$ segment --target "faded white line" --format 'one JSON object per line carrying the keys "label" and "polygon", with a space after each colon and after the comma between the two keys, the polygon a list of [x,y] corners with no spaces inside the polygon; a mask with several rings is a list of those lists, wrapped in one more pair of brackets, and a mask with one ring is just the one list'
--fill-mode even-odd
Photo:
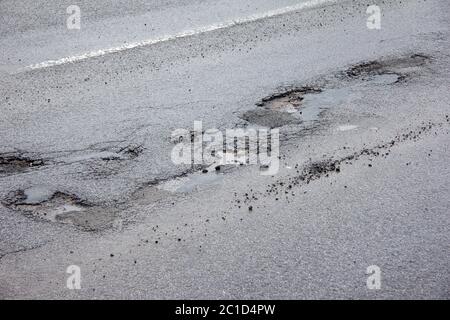
{"label": "faded white line", "polygon": [[290,12],[317,7],[326,4],[336,3],[338,0],[312,0],[294,5],[272,10],[262,13],[255,14],[241,18],[236,19],[184,31],[174,34],[127,44],[115,47],[92,51],[55,60],[50,60],[26,66],[18,70],[18,72],[39,69],[81,61],[87,59],[136,48],[187,37],[222,29],[231,27],[237,25],[257,21],[263,19],[285,14]]}

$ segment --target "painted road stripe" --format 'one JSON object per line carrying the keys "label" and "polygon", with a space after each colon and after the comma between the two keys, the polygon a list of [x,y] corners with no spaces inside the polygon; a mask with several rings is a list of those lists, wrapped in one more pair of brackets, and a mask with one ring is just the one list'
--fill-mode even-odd
{"label": "painted road stripe", "polygon": [[19,72],[45,68],[76,62],[91,58],[103,56],[108,54],[115,53],[132,49],[142,47],[186,37],[197,35],[204,33],[227,28],[237,25],[256,21],[296,11],[313,8],[327,4],[332,4],[337,2],[337,0],[312,0],[294,5],[268,11],[263,13],[259,13],[248,16],[227,21],[180,32],[173,35],[169,35],[151,39],[135,42],[120,46],[92,51],[55,60],[49,60],[26,66],[18,70]]}

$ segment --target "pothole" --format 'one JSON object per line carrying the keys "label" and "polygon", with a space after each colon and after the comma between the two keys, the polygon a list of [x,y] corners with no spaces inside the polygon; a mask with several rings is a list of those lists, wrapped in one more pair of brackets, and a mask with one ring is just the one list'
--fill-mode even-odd
{"label": "pothole", "polygon": [[31,168],[34,168],[42,166],[45,164],[43,159],[35,159],[22,156],[22,155],[10,153],[0,154],[0,175],[7,175],[19,173],[24,172]]}
{"label": "pothole", "polygon": [[265,127],[271,128],[271,129],[280,127],[291,124],[299,124],[302,122],[300,118],[297,117],[291,113],[286,113],[259,108],[252,110],[247,111],[240,117],[244,120],[250,123],[256,124]]}
{"label": "pothole", "polygon": [[103,229],[111,226],[116,217],[115,211],[103,210],[82,200],[75,195],[59,191],[47,186],[34,186],[23,190],[19,190],[9,193],[3,204],[13,210],[21,213],[25,215],[49,221],[73,225],[87,231],[93,231]]}
{"label": "pothole", "polygon": [[[419,54],[414,54],[409,56],[397,58],[392,58],[379,61],[372,61],[359,64],[348,69],[345,73],[347,77],[354,78],[361,78],[364,80],[379,82],[381,84],[390,84],[403,81],[408,77],[408,75],[417,71],[431,60],[431,58],[427,56]],[[382,75],[382,78],[378,77]]]}
{"label": "pothole", "polygon": [[321,112],[344,101],[353,95],[348,87],[333,89],[306,87],[302,87],[290,90],[283,93],[279,93],[263,99],[257,104],[258,108],[245,112],[241,117],[248,122],[271,128],[276,128],[288,125],[307,125],[319,120]]}
{"label": "pothole", "polygon": [[310,123],[320,120],[323,111],[346,103],[361,97],[361,87],[370,85],[379,86],[393,85],[401,82],[415,74],[422,71],[423,66],[429,62],[432,58],[419,54],[414,54],[409,56],[361,63],[350,68],[345,71],[336,73],[329,77],[322,77],[319,82],[325,84],[321,87],[305,86],[297,88],[293,88],[267,96],[257,103],[258,108],[244,112],[240,117],[247,122],[271,128],[276,128],[288,125],[301,125]]}
{"label": "pothole", "polygon": [[318,88],[310,87],[307,86],[305,87],[296,88],[273,94],[273,95],[266,97],[256,104],[258,106],[263,107],[269,110],[285,112],[290,113],[294,113],[300,110],[301,102],[306,94],[320,93],[322,90]]}
{"label": "pothole", "polygon": [[368,81],[372,84],[379,85],[388,85],[393,84],[399,82],[402,78],[402,76],[398,74],[394,73],[384,73],[386,74],[381,74],[372,76]]}
{"label": "pothole", "polygon": [[264,98],[256,104],[258,108],[246,112],[242,114],[241,118],[247,122],[273,129],[287,125],[300,124],[306,119],[302,115],[304,110],[303,105],[303,101],[306,96],[320,93],[322,90],[318,88],[304,86],[306,87],[295,88],[276,93],[270,96]]}
{"label": "pothole", "polygon": [[361,96],[359,92],[352,89],[352,87],[343,87],[341,88],[334,88],[324,89],[321,93],[312,95],[306,95],[303,101],[303,110],[301,114],[303,121],[312,122],[320,119],[321,113],[331,108],[344,104],[349,101],[357,99]]}

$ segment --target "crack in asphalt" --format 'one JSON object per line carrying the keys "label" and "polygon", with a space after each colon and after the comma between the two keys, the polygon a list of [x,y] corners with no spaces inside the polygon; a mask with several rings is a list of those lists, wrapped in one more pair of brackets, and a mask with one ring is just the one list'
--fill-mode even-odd
{"label": "crack in asphalt", "polygon": [[26,252],[33,250],[38,249],[52,242],[53,241],[45,241],[45,242],[40,244],[28,247],[15,250],[2,253],[0,253],[0,260],[9,255]]}

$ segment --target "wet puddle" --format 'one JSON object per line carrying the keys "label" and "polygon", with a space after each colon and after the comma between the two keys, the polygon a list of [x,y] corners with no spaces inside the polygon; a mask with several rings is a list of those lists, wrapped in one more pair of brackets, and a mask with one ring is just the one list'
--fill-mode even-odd
{"label": "wet puddle", "polygon": [[319,94],[310,94],[305,96],[303,102],[302,107],[302,111],[301,116],[303,121],[308,122],[312,122],[318,120],[322,111],[338,106],[352,100],[360,97],[360,94],[353,92],[352,87],[343,87],[345,88],[333,89],[328,89],[324,90]]}
{"label": "wet puddle", "polygon": [[293,94],[279,98],[275,98],[269,102],[261,105],[256,109],[245,112],[242,117],[246,121],[267,127],[274,128],[295,124],[298,125],[302,124],[307,125],[319,120],[322,112],[328,109],[345,103],[351,100],[359,98],[361,95],[352,89],[352,87],[344,87],[342,88],[316,89],[310,91]]}

